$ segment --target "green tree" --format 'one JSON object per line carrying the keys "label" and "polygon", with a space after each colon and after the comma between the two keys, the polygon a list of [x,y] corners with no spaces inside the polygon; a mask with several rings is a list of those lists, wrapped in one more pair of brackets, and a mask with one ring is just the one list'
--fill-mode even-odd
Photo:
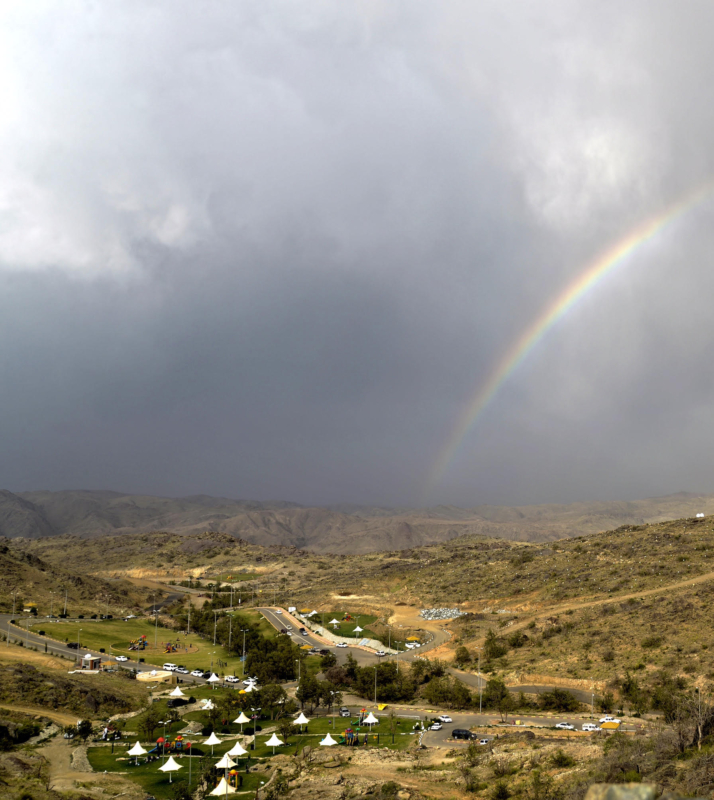
{"label": "green tree", "polygon": [[334,653],[327,653],[321,657],[320,664],[321,669],[323,672],[333,667],[337,664],[337,658]]}
{"label": "green tree", "polygon": [[484,645],[484,656],[487,661],[491,661],[504,656],[507,652],[507,647],[501,638],[497,636],[495,632],[491,629],[489,629],[486,635]]}
{"label": "green tree", "polygon": [[262,708],[270,714],[270,719],[273,720],[281,715],[287,700],[287,694],[283,687],[278,684],[268,684],[260,690],[260,701]]}
{"label": "green tree", "polygon": [[152,739],[155,731],[158,726],[160,719],[158,711],[152,705],[144,715],[139,724],[139,730],[145,734],[147,739]]}
{"label": "green tree", "polygon": [[77,727],[77,733],[84,742],[92,733],[93,727],[91,721],[87,720],[82,720]]}
{"label": "green tree", "polygon": [[462,645],[456,648],[455,655],[455,663],[460,666],[463,667],[469,664],[472,660],[471,654],[465,646]]}

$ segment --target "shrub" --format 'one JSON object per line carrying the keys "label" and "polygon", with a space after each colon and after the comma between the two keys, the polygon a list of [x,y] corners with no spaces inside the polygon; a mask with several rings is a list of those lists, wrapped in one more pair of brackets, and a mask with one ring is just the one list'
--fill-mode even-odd
{"label": "shrub", "polygon": [[664,640],[662,636],[653,635],[645,638],[641,641],[641,647],[645,649],[652,649],[660,647],[663,643]]}
{"label": "shrub", "polygon": [[575,764],[575,759],[561,749],[559,749],[552,754],[551,759],[553,766],[560,768],[564,768],[572,766]]}

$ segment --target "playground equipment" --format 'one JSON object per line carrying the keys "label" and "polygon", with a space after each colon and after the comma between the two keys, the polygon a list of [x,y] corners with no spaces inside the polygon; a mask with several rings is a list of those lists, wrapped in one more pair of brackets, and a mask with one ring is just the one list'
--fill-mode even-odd
{"label": "playground equipment", "polygon": [[191,754],[192,743],[186,740],[179,734],[172,740],[169,738],[159,737],[156,742],[156,746],[148,752],[149,755],[154,753],[159,754],[179,754],[184,753]]}
{"label": "playground equipment", "polygon": [[129,645],[128,650],[133,651],[143,651],[148,645],[146,633],[137,639],[130,641]]}

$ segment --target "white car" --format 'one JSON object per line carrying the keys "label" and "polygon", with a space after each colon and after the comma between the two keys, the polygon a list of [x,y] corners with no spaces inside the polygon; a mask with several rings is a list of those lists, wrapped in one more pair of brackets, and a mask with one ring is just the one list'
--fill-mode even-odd
{"label": "white car", "polygon": [[234,676],[230,675],[229,675],[225,677],[225,681],[231,683],[239,683],[240,679]]}
{"label": "white car", "polygon": [[279,609],[274,612],[278,615],[282,615],[283,611]]}
{"label": "white car", "polygon": [[448,715],[440,715],[438,718],[439,722],[444,723],[451,723],[453,722],[452,718]]}
{"label": "white car", "polygon": [[338,648],[346,648],[348,647],[347,643],[337,643],[336,646]]}
{"label": "white car", "polygon": [[182,674],[188,675],[189,673],[190,675],[189,670],[184,667],[177,667],[176,672]]}
{"label": "white car", "polygon": [[121,656],[117,656],[116,659],[119,662],[125,662],[129,660],[128,657],[120,655]]}
{"label": "white car", "polygon": [[562,723],[557,723],[555,726],[556,729],[565,730],[576,730],[575,726],[569,723],[565,722],[560,722]]}
{"label": "white car", "polygon": [[619,724],[621,723],[621,720],[617,718],[608,715],[600,719],[600,723],[611,722]]}
{"label": "white car", "polygon": [[429,726],[428,730],[435,731],[442,730],[442,725],[438,722],[436,722]]}
{"label": "white car", "polygon": [[169,662],[163,664],[163,669],[167,671],[174,671],[177,669],[177,665]]}
{"label": "white car", "polygon": [[381,658],[386,656],[386,652],[382,650],[380,650],[376,652],[376,656]]}
{"label": "white car", "polygon": [[192,676],[202,678],[203,676],[203,671],[199,669],[195,669],[190,673]]}
{"label": "white car", "polygon": [[592,732],[600,731],[601,729],[599,726],[593,723],[585,723],[581,726],[583,731]]}

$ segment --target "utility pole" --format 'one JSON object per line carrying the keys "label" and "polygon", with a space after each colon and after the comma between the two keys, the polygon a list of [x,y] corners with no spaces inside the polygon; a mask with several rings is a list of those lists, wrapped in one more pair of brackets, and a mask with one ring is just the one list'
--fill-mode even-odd
{"label": "utility pole", "polygon": [[231,610],[233,607],[233,597],[234,585],[235,584],[231,583],[231,597],[230,602]]}
{"label": "utility pole", "polygon": [[294,660],[296,661],[294,662],[298,664],[298,683],[300,683],[301,679],[301,661],[298,659]]}
{"label": "utility pole", "polygon": [[187,633],[188,636],[190,633],[190,623],[191,605],[191,601],[190,596],[189,594],[188,612]]}
{"label": "utility pole", "polygon": [[375,708],[377,705],[377,666],[374,667],[375,673],[375,687],[374,700]]}
{"label": "utility pole", "polygon": [[64,616],[66,619],[67,611],[67,587],[65,587],[65,595],[64,612]]}
{"label": "utility pole", "polygon": [[213,644],[215,647],[216,643],[216,639],[217,621],[217,610],[214,609],[214,631]]}
{"label": "utility pole", "polygon": [[230,652],[232,639],[232,615],[229,615],[229,635],[228,650],[230,654]]}

